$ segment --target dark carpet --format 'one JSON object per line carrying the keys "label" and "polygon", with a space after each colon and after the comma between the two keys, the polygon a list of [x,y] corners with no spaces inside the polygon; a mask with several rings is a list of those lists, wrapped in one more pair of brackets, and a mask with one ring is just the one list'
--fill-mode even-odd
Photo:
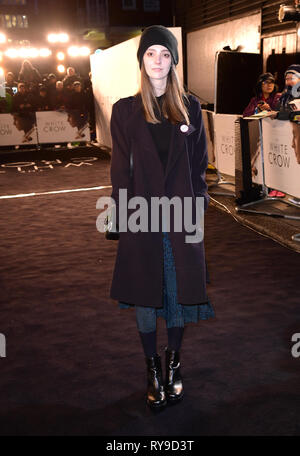
{"label": "dark carpet", "polygon": [[[145,365],[133,310],[118,310],[117,303],[108,297],[117,245],[115,241],[106,241],[96,229],[96,201],[99,196],[110,193],[106,190],[0,200],[1,223],[1,307],[0,332],[6,336],[7,352],[5,358],[0,358],[0,435],[149,435],[166,436],[187,435],[191,436],[214,435],[296,435],[300,433],[299,415],[300,411],[300,359],[292,356],[292,334],[300,332],[300,296],[299,277],[300,255],[240,225],[229,215],[210,205],[205,220],[205,242],[210,281],[208,292],[216,313],[214,320],[189,325],[185,331],[182,350],[182,371],[186,393],[183,402],[156,415],[146,408],[144,396],[146,384]],[[93,165],[45,170],[39,173],[8,172],[0,175],[3,194],[85,187],[109,183],[109,162],[97,161]],[[160,319],[158,326],[158,346],[161,354],[166,343],[165,322]]]}

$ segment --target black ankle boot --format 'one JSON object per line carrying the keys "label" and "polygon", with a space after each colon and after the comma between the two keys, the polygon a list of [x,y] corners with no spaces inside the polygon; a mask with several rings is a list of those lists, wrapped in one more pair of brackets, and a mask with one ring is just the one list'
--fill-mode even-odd
{"label": "black ankle boot", "polygon": [[147,404],[153,409],[162,409],[167,403],[163,384],[162,375],[161,360],[160,356],[156,354],[154,357],[146,358],[147,368]]}
{"label": "black ankle boot", "polygon": [[170,350],[167,348],[165,349],[166,355],[166,370],[165,389],[167,398],[170,403],[174,403],[182,399],[183,395],[183,387],[182,380],[180,372],[180,365],[179,352],[174,350]]}

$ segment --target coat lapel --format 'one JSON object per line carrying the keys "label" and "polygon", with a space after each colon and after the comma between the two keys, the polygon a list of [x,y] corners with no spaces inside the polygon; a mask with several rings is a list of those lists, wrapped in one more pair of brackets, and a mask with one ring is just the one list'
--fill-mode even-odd
{"label": "coat lapel", "polygon": [[[142,102],[140,97],[134,97],[132,104],[132,110],[127,123],[127,131],[130,137],[137,139],[140,143],[139,147],[151,154],[150,157],[155,160],[155,167],[159,166],[163,174],[163,167],[156,147],[144,116]],[[195,131],[195,127],[191,123],[188,127],[184,122],[172,126],[168,157],[164,179],[165,182],[170,172],[175,165],[179,157],[185,151],[186,138]]]}
{"label": "coat lapel", "polygon": [[173,125],[171,138],[169,150],[167,166],[166,165],[165,180],[166,180],[170,172],[175,165],[180,155],[185,152],[186,143],[186,139],[189,135],[195,131],[195,127],[191,124],[187,126],[184,122],[178,123],[180,124]]}

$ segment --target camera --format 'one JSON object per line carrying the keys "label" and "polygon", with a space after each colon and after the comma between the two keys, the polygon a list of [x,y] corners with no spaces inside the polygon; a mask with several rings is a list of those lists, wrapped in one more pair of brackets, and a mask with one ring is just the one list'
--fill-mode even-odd
{"label": "camera", "polygon": [[282,4],[279,9],[278,15],[278,19],[280,22],[295,21],[300,21],[300,7],[298,2],[295,2],[295,6]]}

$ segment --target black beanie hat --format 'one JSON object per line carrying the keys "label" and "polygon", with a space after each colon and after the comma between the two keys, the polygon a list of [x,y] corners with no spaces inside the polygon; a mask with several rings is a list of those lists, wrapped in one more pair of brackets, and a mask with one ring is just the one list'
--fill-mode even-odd
{"label": "black beanie hat", "polygon": [[173,64],[177,65],[179,60],[178,51],[178,43],[176,37],[166,27],[159,25],[154,25],[146,28],[143,32],[140,39],[139,47],[137,53],[137,57],[139,61],[139,66],[141,69],[144,54],[148,48],[152,45],[161,45],[165,47],[170,51],[172,58]]}

